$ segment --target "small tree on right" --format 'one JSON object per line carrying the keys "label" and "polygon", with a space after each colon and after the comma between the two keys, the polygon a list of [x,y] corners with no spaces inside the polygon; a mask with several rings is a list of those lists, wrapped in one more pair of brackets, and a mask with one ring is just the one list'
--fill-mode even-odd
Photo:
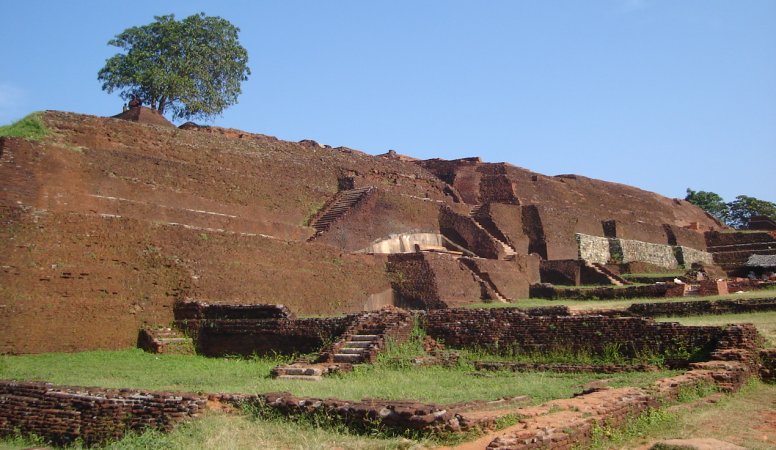
{"label": "small tree on right", "polygon": [[761,215],[766,216],[776,221],[776,204],[763,200],[743,195],[738,195],[735,200],[727,204],[728,208],[726,220],[727,224],[738,229],[742,229],[748,226],[750,217]]}

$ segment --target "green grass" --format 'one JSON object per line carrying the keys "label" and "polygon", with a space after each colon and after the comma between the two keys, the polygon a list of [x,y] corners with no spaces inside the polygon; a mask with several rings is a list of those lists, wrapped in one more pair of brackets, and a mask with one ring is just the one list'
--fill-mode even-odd
{"label": "green grass", "polygon": [[354,400],[365,398],[410,399],[439,403],[451,403],[480,399],[484,400],[523,395],[529,395],[536,404],[552,399],[568,397],[579,390],[580,386],[598,379],[607,378],[616,383],[643,385],[667,374],[663,373],[636,373],[617,375],[491,372],[479,373],[466,363],[456,367],[412,367],[389,361],[372,365],[357,366],[353,372],[328,378],[316,383],[292,380],[274,380],[268,377],[270,369],[281,361],[270,358],[240,359],[208,358],[198,356],[156,355],[134,350],[103,351],[15,356],[0,356],[0,379],[37,380],[61,384],[118,388],[122,387],[193,392],[227,392],[258,393],[278,391],[288,391],[301,396],[330,397]]}
{"label": "green grass", "polygon": [[650,448],[656,440],[699,438],[714,438],[751,449],[772,449],[776,436],[776,431],[772,424],[773,406],[776,402],[776,387],[752,380],[737,393],[722,396],[713,403],[701,400],[688,404],[680,404],[649,412],[633,419],[620,428],[596,427],[592,449],[615,448]]}
{"label": "green grass", "polygon": [[0,126],[0,136],[18,137],[31,140],[39,140],[45,137],[49,134],[49,130],[46,128],[41,119],[41,113],[33,113],[10,125]]}
{"label": "green grass", "polygon": [[[257,420],[247,415],[229,415],[221,413],[207,413],[200,419],[189,421],[179,425],[168,434],[156,431],[148,431],[142,434],[131,434],[118,441],[110,443],[102,447],[110,450],[161,449],[181,450],[196,449],[254,449],[258,448],[275,449],[330,449],[334,448],[353,449],[400,449],[428,445],[427,441],[413,441],[401,438],[386,438],[356,435],[345,429],[330,429],[326,427],[318,427],[303,423]],[[46,445],[41,441],[34,439],[8,438],[0,441],[0,450],[19,449]],[[82,448],[77,445],[68,448]]]}
{"label": "green grass", "polygon": [[655,318],[659,321],[678,322],[684,325],[709,325],[716,326],[737,323],[751,323],[755,325],[758,330],[766,339],[766,345],[772,347],[776,346],[776,311],[734,314],[708,315],[684,317],[667,317]]}

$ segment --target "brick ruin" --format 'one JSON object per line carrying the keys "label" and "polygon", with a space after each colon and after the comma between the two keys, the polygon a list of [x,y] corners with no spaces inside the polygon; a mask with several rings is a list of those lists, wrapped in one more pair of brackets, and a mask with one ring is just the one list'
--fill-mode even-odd
{"label": "brick ruin", "polygon": [[[745,282],[722,284],[711,278],[692,286],[669,283],[611,289],[560,289],[546,284],[627,284],[621,273],[718,265],[730,275],[741,275],[750,254],[776,254],[774,233],[722,233],[722,225],[693,205],[630,187],[574,175],[545,176],[505,163],[485,163],[477,158],[420,161],[391,154],[376,156],[306,140],[294,144],[269,136],[190,124],[176,128],[139,109],[124,114],[129,122],[51,111],[42,115],[53,136],[39,142],[0,137],[0,251],[0,283],[7,295],[0,302],[0,321],[9,325],[0,339],[0,353],[27,353],[128,347],[136,340],[141,347],[160,353],[190,351],[209,356],[317,353],[317,359],[301,366],[276,368],[276,377],[320,376],[374,360],[389,340],[406,340],[415,317],[430,336],[452,347],[549,352],[559,350],[599,352],[616,347],[627,356],[646,351],[673,355],[688,347],[712,353],[712,360],[692,368],[694,375],[653,392],[626,390],[590,394],[593,411],[583,401],[553,417],[526,408],[523,430],[490,442],[491,448],[520,448],[534,444],[560,446],[586,437],[595,421],[618,421],[675,392],[675,385],[710,380],[735,388],[753,364],[725,350],[738,347],[752,354],[753,330],[747,327],[691,327],[614,314],[576,316],[561,307],[522,312],[512,309],[476,310],[460,308],[478,302],[509,302],[528,297],[601,298],[673,296],[747,289]],[[46,437],[55,442],[99,442],[148,425],[166,430],[177,420],[198,415],[205,397],[2,382],[0,417],[0,432],[18,428],[42,434],[41,419],[57,424]],[[288,415],[337,410],[354,422],[376,419],[396,428],[456,431],[468,429],[464,407],[395,402],[351,403],[265,394],[260,400]],[[773,304],[765,302],[666,304],[630,311],[631,316],[769,309]],[[773,352],[760,351],[764,377],[773,379]],[[546,420],[568,421],[571,432],[548,432]],[[234,304],[184,303],[185,298],[223,298]],[[135,334],[139,326],[173,322],[177,327],[147,327]],[[386,304],[421,310],[415,313],[382,307]],[[302,314],[328,317],[297,318],[290,309]]]}
{"label": "brick ruin", "polygon": [[74,444],[78,440],[90,446],[122,438],[128,431],[141,432],[149,428],[165,431],[170,431],[174,425],[182,420],[199,416],[206,408],[207,398],[193,394],[145,391],[126,389],[121,390],[53,385],[49,383],[5,381],[0,380],[0,435],[12,436],[19,432],[39,436],[56,445]]}
{"label": "brick ruin", "polygon": [[[421,161],[390,153],[373,157],[354,149],[318,144],[311,140],[290,143],[274,137],[235,130],[187,124],[179,128],[151,123],[142,108],[126,112],[131,120],[115,120],[51,111],[41,116],[53,135],[40,142],[0,137],[0,178],[6,181],[0,192],[0,220],[10,226],[3,227],[3,260],[0,283],[12,287],[0,317],[16,324],[0,342],[0,352],[70,351],[125,346],[135,339],[134,330],[143,323],[168,323],[172,318],[172,302],[184,298],[224,298],[236,303],[283,303],[304,314],[325,315],[351,313],[388,304],[424,307],[457,306],[485,301],[515,301],[530,295],[530,285],[543,281],[535,260],[595,262],[581,257],[577,234],[620,243],[627,261],[640,261],[650,245],[679,248],[685,265],[706,251],[705,230],[719,230],[721,225],[687,202],[666,198],[634,188],[575,175],[546,176],[505,163],[487,163],[475,158]],[[95,328],[88,336],[75,332],[80,326],[60,326],[61,319],[78,325],[85,308],[99,325],[120,317],[127,326]],[[580,283],[610,281],[613,277],[584,269]],[[417,267],[433,275],[434,283],[410,285]],[[435,252],[420,263],[402,254]]]}
{"label": "brick ruin", "polygon": [[[80,439],[89,446],[119,438],[127,432],[153,428],[166,431],[181,420],[197,417],[207,407],[252,405],[254,410],[289,416],[325,414],[356,430],[367,430],[375,426],[400,432],[416,431],[444,433],[494,430],[500,416],[508,413],[519,414],[521,421],[488,437],[483,447],[517,449],[543,447],[561,449],[591,440],[594,425],[615,426],[663,402],[675,399],[682,390],[702,384],[714,384],[724,391],[735,392],[753,375],[760,373],[764,379],[772,379],[775,360],[772,350],[758,350],[759,336],[753,326],[705,327],[683,327],[676,324],[659,324],[643,319],[590,316],[530,316],[514,310],[480,310],[446,309],[423,313],[421,323],[428,332],[452,346],[486,346],[496,350],[519,340],[523,348],[546,351],[573,346],[572,335],[591,342],[593,348],[600,348],[620,339],[660,351],[671,352],[673,346],[704,346],[710,356],[706,361],[693,363],[683,375],[658,380],[647,388],[625,388],[593,390],[569,399],[554,400],[541,405],[505,408],[506,403],[477,401],[450,405],[375,399],[355,401],[301,397],[286,393],[244,394],[188,394],[55,386],[50,384],[0,381],[0,434],[35,433],[56,444],[68,444]],[[192,304],[181,305],[181,315],[196,321],[200,337],[211,321],[246,321],[275,323],[279,334],[285,334],[283,320],[295,321],[285,308],[269,305],[247,309],[237,305]],[[596,368],[611,372],[625,370],[654,370],[650,367],[612,367]],[[381,316],[374,314],[367,319],[371,328]],[[509,367],[513,370],[528,370],[532,367]],[[559,370],[543,366],[532,369]]]}

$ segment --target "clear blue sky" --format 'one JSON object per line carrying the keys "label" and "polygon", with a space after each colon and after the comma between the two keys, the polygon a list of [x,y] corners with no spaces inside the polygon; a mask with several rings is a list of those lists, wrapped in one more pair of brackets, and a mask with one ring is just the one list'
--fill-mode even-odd
{"label": "clear blue sky", "polygon": [[155,15],[173,13],[180,18],[201,11],[226,18],[241,28],[240,41],[248,49],[252,74],[238,103],[212,124],[274,135],[286,140],[312,139],[335,146],[344,145],[375,154],[392,149],[418,158],[480,156],[488,162],[506,161],[548,175],[571,173],[625,183],[673,197],[683,197],[687,188],[715,191],[729,201],[741,193],[776,202],[776,0],[672,0],[352,1],[127,1],[48,1],[3,3],[0,33],[3,61],[0,73],[0,123],[7,123],[35,110],[56,109],[106,116],[121,112],[121,99],[103,92],[95,76],[106,60],[117,51],[106,42],[127,27],[149,23]]}

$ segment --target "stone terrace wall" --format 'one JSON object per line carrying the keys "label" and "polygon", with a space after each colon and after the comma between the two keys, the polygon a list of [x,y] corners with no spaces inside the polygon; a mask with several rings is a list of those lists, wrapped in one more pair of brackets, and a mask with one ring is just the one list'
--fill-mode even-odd
{"label": "stone terrace wall", "polygon": [[699,262],[705,265],[713,265],[713,259],[711,254],[691,247],[665,245],[633,240],[609,238],[587,235],[578,233],[576,237],[578,246],[578,258],[594,263],[606,264],[610,262],[625,264],[635,262],[642,262],[669,269],[674,269],[682,265],[688,267],[693,263]]}
{"label": "stone terrace wall", "polygon": [[624,355],[631,356],[644,351],[659,354],[673,354],[690,349],[712,350],[724,332],[723,327],[697,327],[683,326],[677,323],[659,323],[649,319],[629,317],[579,316],[531,317],[517,310],[505,308],[501,309],[453,309],[429,311],[422,319],[423,326],[430,336],[450,347],[467,348],[483,347],[496,351],[550,352],[555,351],[572,351],[602,353],[606,349],[616,345]]}
{"label": "stone terrace wall", "polygon": [[613,259],[610,250],[610,239],[602,237],[582,234],[576,234],[576,238],[578,247],[578,258],[593,263],[606,264]]}
{"label": "stone terrace wall", "polygon": [[695,263],[700,263],[706,266],[710,266],[714,264],[714,262],[712,254],[704,251],[700,251],[693,248],[688,247],[684,246],[679,246],[680,252],[684,266],[688,268]]}
{"label": "stone terrace wall", "polygon": [[79,439],[89,446],[120,438],[129,431],[139,432],[147,428],[152,428],[167,431],[171,430],[175,423],[187,418],[197,416],[206,405],[206,398],[191,394],[139,391],[124,389],[118,390],[94,388],[56,386],[48,383],[30,382],[0,381],[0,435],[12,435],[18,432],[37,435],[56,445],[67,445]]}
{"label": "stone terrace wall", "polygon": [[472,276],[470,271],[451,255],[427,253],[389,255],[388,271],[391,275],[392,285],[400,298],[401,306],[416,309],[433,309],[447,307],[451,304],[481,302],[482,293],[481,286]]}
{"label": "stone terrace wall", "polygon": [[474,221],[471,217],[459,214],[447,207],[440,208],[439,219],[439,225],[441,233],[446,237],[457,244],[465,247],[480,257],[498,259],[504,257],[504,251],[502,247],[494,241],[492,237]]}
{"label": "stone terrace wall", "polygon": [[209,356],[242,355],[243,356],[277,354],[309,353],[320,350],[324,345],[344,333],[358,316],[349,315],[342,317],[328,318],[255,320],[249,319],[205,319],[200,321],[195,345],[198,354]]}
{"label": "stone terrace wall", "polygon": [[699,300],[683,302],[657,303],[638,303],[630,305],[627,309],[628,312],[639,316],[649,317],[668,316],[691,316],[707,314],[717,314],[740,313],[768,311],[776,311],[776,298],[766,298],[764,299],[749,299],[727,300],[707,301]]}

